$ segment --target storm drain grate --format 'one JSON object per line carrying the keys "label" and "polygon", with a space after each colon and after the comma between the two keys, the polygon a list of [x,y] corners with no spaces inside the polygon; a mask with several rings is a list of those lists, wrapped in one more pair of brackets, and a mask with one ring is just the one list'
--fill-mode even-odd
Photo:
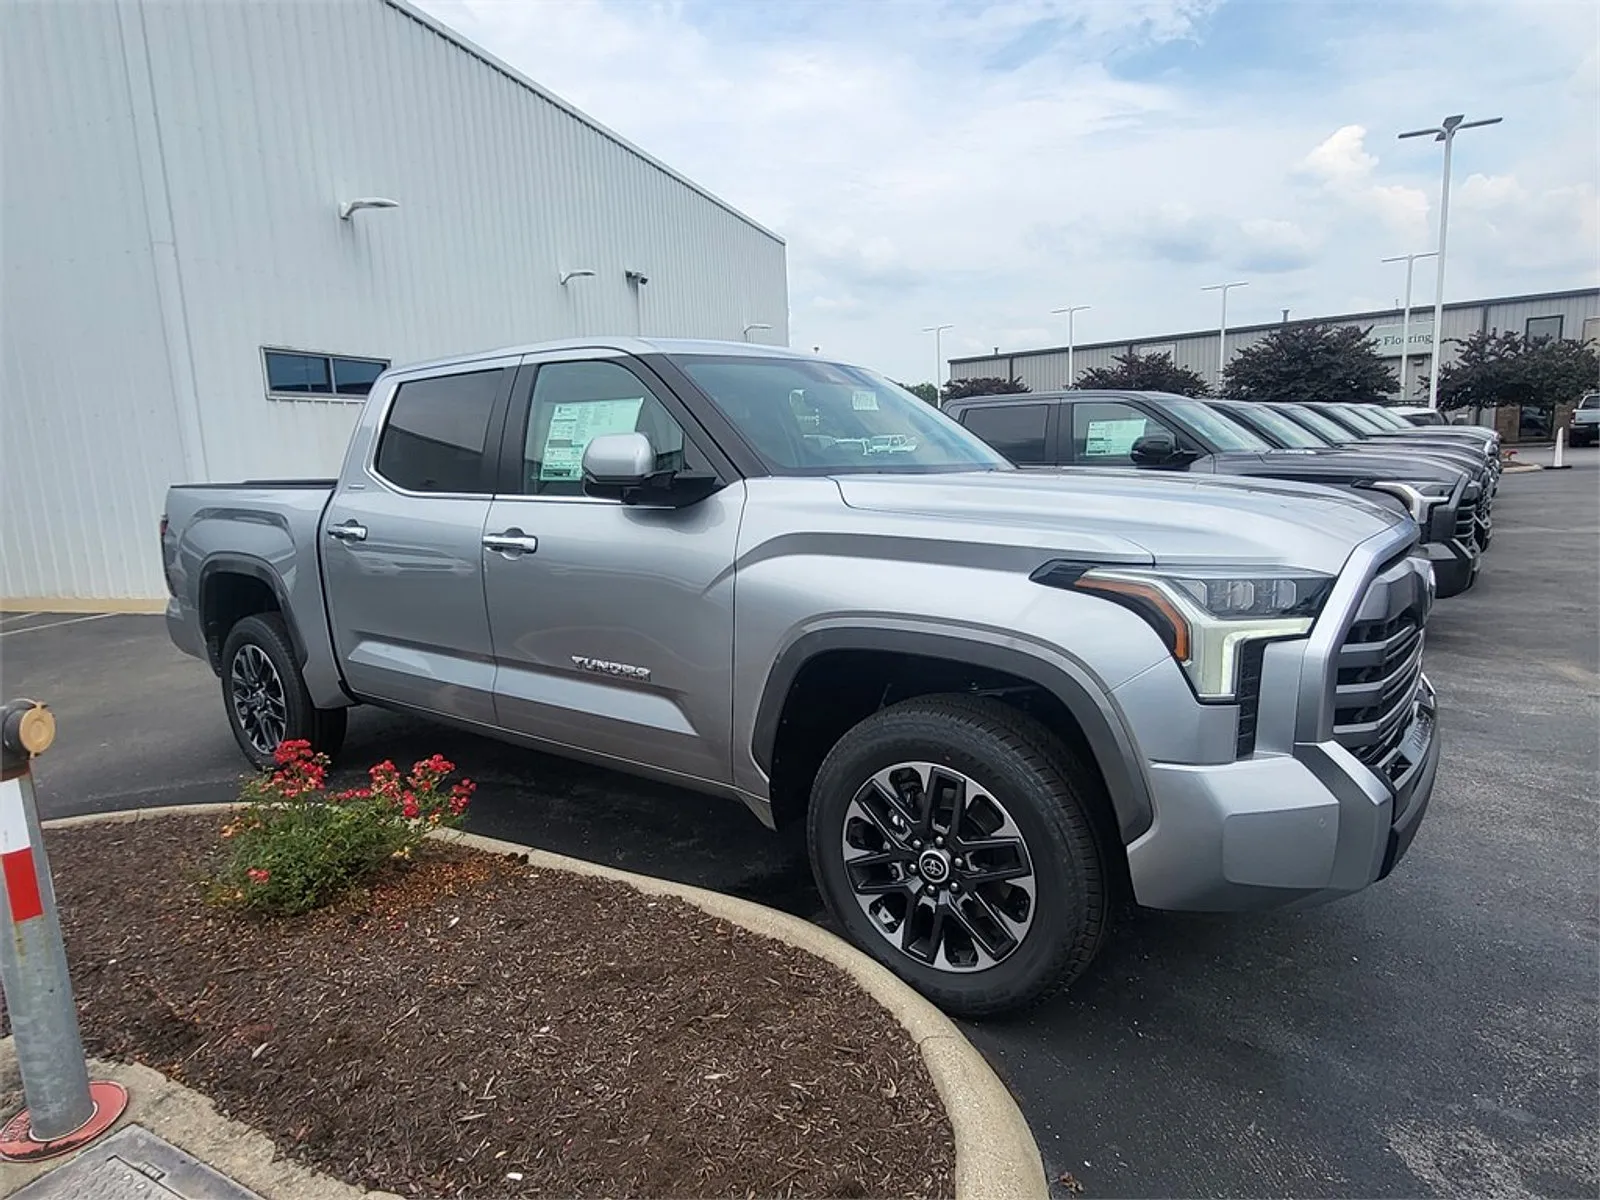
{"label": "storm drain grate", "polygon": [[262,1198],[141,1127],[131,1124],[70,1162],[41,1177],[14,1193],[14,1200],[258,1200]]}

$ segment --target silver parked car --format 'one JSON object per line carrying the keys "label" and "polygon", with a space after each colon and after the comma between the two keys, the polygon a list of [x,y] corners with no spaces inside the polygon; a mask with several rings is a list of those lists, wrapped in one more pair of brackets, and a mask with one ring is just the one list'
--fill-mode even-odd
{"label": "silver parked car", "polygon": [[373,387],[338,479],[172,487],[163,540],[171,637],[219,673],[225,711],[245,756],[262,765],[285,737],[337,751],[350,704],[371,703],[740,801],[769,825],[804,821],[817,885],[834,919],[862,948],[954,1013],[987,1015],[1038,999],[1084,971],[1107,936],[1119,889],[1157,909],[1248,910],[1317,902],[1359,891],[1390,872],[1418,829],[1440,758],[1434,694],[1421,670],[1433,580],[1410,518],[1349,495],[1291,482],[1104,473],[1026,475],[943,414],[871,371],[786,351],[740,344],[594,338],[387,370]]}

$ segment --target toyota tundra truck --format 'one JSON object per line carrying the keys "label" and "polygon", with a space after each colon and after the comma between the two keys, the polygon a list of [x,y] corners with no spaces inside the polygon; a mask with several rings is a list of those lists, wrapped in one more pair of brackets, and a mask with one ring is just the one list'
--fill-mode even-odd
{"label": "toyota tundra truck", "polygon": [[835,922],[864,950],[954,1014],[984,1016],[1039,1000],[1086,970],[1125,897],[1155,909],[1233,911],[1310,905],[1357,892],[1390,874],[1419,829],[1441,754],[1434,693],[1421,669],[1434,580],[1410,517],[1347,494],[1289,481],[1119,473],[1024,474],[959,424],[872,371],[775,348],[710,342],[588,338],[387,370],[372,387],[337,479],[173,486],[162,532],[171,639],[218,674],[225,714],[244,756],[261,767],[285,738],[337,753],[351,705],[376,705],[741,802],[770,827],[803,822],[817,887]]}

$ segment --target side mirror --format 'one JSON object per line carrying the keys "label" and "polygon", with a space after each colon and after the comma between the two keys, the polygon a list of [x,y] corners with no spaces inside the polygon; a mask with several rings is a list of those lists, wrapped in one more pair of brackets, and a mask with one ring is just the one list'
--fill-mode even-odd
{"label": "side mirror", "polygon": [[723,485],[715,474],[658,470],[655,450],[647,435],[637,432],[598,435],[586,445],[582,460],[584,493],[592,497],[619,500],[624,504],[670,508],[686,507],[712,494]]}
{"label": "side mirror", "polygon": [[1139,437],[1130,448],[1130,457],[1134,465],[1144,467],[1181,467],[1193,460],[1193,455],[1179,449],[1171,433],[1165,430],[1158,430]]}
{"label": "side mirror", "polygon": [[655,453],[647,435],[637,432],[598,435],[587,444],[582,457],[582,471],[585,485],[609,489],[634,488],[644,486],[655,472]]}

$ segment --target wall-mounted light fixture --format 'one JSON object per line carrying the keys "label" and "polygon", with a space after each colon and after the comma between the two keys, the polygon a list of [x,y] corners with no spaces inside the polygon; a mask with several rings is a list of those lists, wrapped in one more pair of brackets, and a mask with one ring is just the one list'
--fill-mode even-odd
{"label": "wall-mounted light fixture", "polygon": [[635,286],[643,286],[649,284],[649,277],[642,271],[634,269],[627,269],[625,272],[625,277],[628,283]]}
{"label": "wall-mounted light fixture", "polygon": [[348,221],[355,212],[365,209],[393,209],[399,207],[399,202],[395,200],[381,197],[363,197],[341,203],[339,210],[339,219]]}
{"label": "wall-mounted light fixture", "polygon": [[759,330],[772,330],[771,323],[747,323],[743,328],[742,335],[743,339],[748,341],[751,332]]}
{"label": "wall-mounted light fixture", "polygon": [[596,271],[592,269],[575,269],[562,272],[560,276],[560,284],[564,287],[572,278],[593,277],[596,275]]}

